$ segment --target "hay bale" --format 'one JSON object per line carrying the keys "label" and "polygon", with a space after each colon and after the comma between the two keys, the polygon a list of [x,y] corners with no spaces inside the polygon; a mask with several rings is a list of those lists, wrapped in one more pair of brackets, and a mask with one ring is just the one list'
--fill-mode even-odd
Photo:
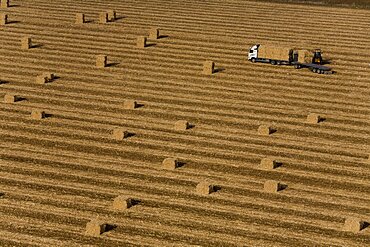
{"label": "hay bale", "polygon": [[137,37],[137,41],[136,46],[138,48],[145,48],[147,45],[147,38],[143,36],[139,36],[141,37]]}
{"label": "hay bale", "polygon": [[8,15],[4,13],[0,13],[0,26],[5,25],[8,23]]}
{"label": "hay bale", "polygon": [[274,193],[279,191],[283,189],[284,187],[281,183],[273,180],[267,180],[264,184],[264,190],[265,192]]}
{"label": "hay bale", "polygon": [[149,39],[158,39],[160,35],[159,34],[159,29],[157,28],[151,28],[149,31]]}
{"label": "hay bale", "polygon": [[206,75],[210,75],[214,73],[214,71],[215,63],[212,61],[205,61],[203,65],[203,69],[202,73]]}
{"label": "hay bale", "polygon": [[174,127],[175,130],[185,130],[189,129],[190,125],[188,121],[184,120],[179,120],[175,122]]}
{"label": "hay bale", "polygon": [[134,100],[125,100],[123,104],[123,108],[126,109],[133,109],[137,108],[138,105],[136,101]]}
{"label": "hay bale", "polygon": [[319,114],[313,113],[309,113],[311,114],[308,114],[306,121],[308,123],[312,124],[316,124],[320,122],[322,118],[321,118]]}
{"label": "hay bale", "polygon": [[196,187],[196,193],[200,195],[208,195],[212,193],[213,192],[215,192],[215,186],[206,181],[201,181],[203,182],[198,183]]}
{"label": "hay bale", "polygon": [[11,1],[9,0],[0,0],[1,2],[1,6],[0,4],[1,8],[8,8],[10,6],[9,2]]}
{"label": "hay bale", "polygon": [[114,199],[113,204],[113,209],[120,210],[124,210],[129,208],[133,206],[134,204],[134,200],[131,198],[124,196],[118,196]]}
{"label": "hay bale", "polygon": [[45,118],[46,115],[45,112],[37,109],[33,109],[31,113],[31,119],[38,120]]}
{"label": "hay bale", "polygon": [[104,223],[104,222],[97,219],[94,219],[92,220],[86,224],[86,229],[85,234],[91,236],[99,236],[106,231],[107,224]]}
{"label": "hay bale", "polygon": [[28,36],[24,36],[26,37],[22,37],[21,40],[21,49],[26,50],[31,48],[32,46],[32,39]]}
{"label": "hay bale", "polygon": [[4,99],[4,103],[13,103],[17,101],[17,96],[13,94],[5,94]]}
{"label": "hay bale", "polygon": [[50,82],[54,80],[55,78],[55,74],[54,73],[46,72],[45,72],[41,75],[44,76],[46,79],[47,77],[47,82]]}
{"label": "hay bale", "polygon": [[270,170],[275,169],[278,165],[277,161],[270,157],[265,157],[267,158],[263,158],[260,163],[260,167],[261,169]]}
{"label": "hay bale", "polygon": [[111,21],[115,21],[117,19],[116,15],[116,11],[114,10],[111,10],[107,11],[108,16],[108,20]]}
{"label": "hay bale", "polygon": [[122,128],[115,128],[117,129],[113,129],[113,138],[116,140],[122,140],[128,137],[129,133],[128,131]]}
{"label": "hay bale", "polygon": [[165,158],[162,162],[162,168],[165,169],[169,170],[173,170],[177,168],[179,164],[178,160],[175,158]]}
{"label": "hay bale", "polygon": [[77,13],[76,16],[76,18],[75,23],[78,24],[82,24],[86,22],[85,19],[85,14],[81,13]]}
{"label": "hay bale", "polygon": [[358,218],[352,217],[348,217],[345,221],[343,226],[343,230],[351,232],[356,233],[360,231],[364,228],[365,224],[366,223]]}
{"label": "hay bale", "polygon": [[264,135],[266,136],[271,134],[275,131],[274,130],[272,127],[265,125],[260,125],[258,129],[258,134],[260,135]]}
{"label": "hay bale", "polygon": [[99,23],[104,24],[108,22],[108,14],[107,12],[103,12],[99,14]]}
{"label": "hay bale", "polygon": [[96,58],[96,67],[101,68],[103,68],[107,66],[107,56],[105,55],[97,55]]}

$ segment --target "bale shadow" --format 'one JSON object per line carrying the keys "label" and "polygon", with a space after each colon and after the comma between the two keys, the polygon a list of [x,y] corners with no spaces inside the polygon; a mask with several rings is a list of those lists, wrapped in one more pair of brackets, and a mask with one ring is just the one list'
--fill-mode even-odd
{"label": "bale shadow", "polygon": [[361,230],[363,230],[369,227],[370,225],[370,223],[369,222],[365,222],[364,221],[363,226]]}
{"label": "bale shadow", "polygon": [[277,129],[273,128],[270,130],[270,135],[276,133],[277,131]]}
{"label": "bale shadow", "polygon": [[145,47],[152,47],[157,45],[154,43],[148,43],[150,44],[146,44]]}
{"label": "bale shadow", "polygon": [[50,118],[54,116],[54,114],[46,113],[44,114],[44,118]]}
{"label": "bale shadow", "polygon": [[176,165],[176,168],[180,168],[186,165],[186,163],[182,161],[178,161]]}
{"label": "bale shadow", "polygon": [[170,37],[167,35],[160,35],[159,34],[158,39],[162,39]]}
{"label": "bale shadow", "polygon": [[141,108],[145,106],[145,105],[141,103],[137,103],[135,108]]}
{"label": "bale shadow", "polygon": [[109,63],[105,66],[108,67],[114,67],[120,64],[121,63],[115,62],[111,62],[113,63]]}
{"label": "bale shadow", "polygon": [[116,226],[118,225],[112,224],[105,224],[105,232],[108,232],[113,230],[118,227]]}
{"label": "bale shadow", "polygon": [[114,21],[120,20],[126,18],[125,16],[117,16]]}
{"label": "bale shadow", "polygon": [[288,187],[288,185],[286,184],[280,184],[277,191],[281,191],[287,189]]}
{"label": "bale shadow", "polygon": [[214,185],[213,188],[213,193],[220,191],[222,188],[222,187],[218,185]]}
{"label": "bale shadow", "polygon": [[131,202],[132,206],[134,206],[138,205],[142,203],[142,201],[138,199],[132,199]]}
{"label": "bale shadow", "polygon": [[14,20],[10,20],[12,21],[7,21],[7,24],[13,24],[20,23],[20,21]]}
{"label": "bale shadow", "polygon": [[5,195],[5,193],[1,192],[0,193],[0,198],[4,197]]}
{"label": "bale shadow", "polygon": [[319,123],[326,121],[326,118],[322,117],[319,117],[318,122]]}
{"label": "bale shadow", "polygon": [[187,128],[187,129],[191,129],[195,128],[196,125],[194,124],[189,123],[188,127]]}
{"label": "bale shadow", "polygon": [[17,96],[15,100],[15,102],[27,101],[25,100],[27,100],[25,97]]}
{"label": "bale shadow", "polygon": [[130,138],[136,136],[136,134],[132,132],[128,132],[127,134],[127,138]]}
{"label": "bale shadow", "polygon": [[282,166],[284,164],[280,161],[276,161],[274,167],[274,168],[278,168]]}
{"label": "bale shadow", "polygon": [[218,73],[223,71],[226,69],[224,68],[220,67],[222,68],[216,68],[214,69],[214,73]]}
{"label": "bale shadow", "polygon": [[41,44],[34,44],[36,45],[31,45],[30,47],[31,49],[36,48],[40,48],[44,46]]}
{"label": "bale shadow", "polygon": [[5,81],[1,81],[0,79],[0,85],[3,85],[4,83],[4,85],[9,83],[11,82]]}

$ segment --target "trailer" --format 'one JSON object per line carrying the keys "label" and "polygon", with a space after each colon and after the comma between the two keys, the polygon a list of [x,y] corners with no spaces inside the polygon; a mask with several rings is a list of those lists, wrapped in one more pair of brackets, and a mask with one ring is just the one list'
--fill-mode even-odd
{"label": "trailer", "polygon": [[312,72],[322,74],[329,74],[333,73],[330,67],[322,65],[321,50],[317,49],[313,51],[302,49],[294,48],[280,47],[265,45],[256,44],[251,47],[248,54],[248,60],[254,62],[269,63],[273,65],[293,65],[295,69],[305,68],[309,68]]}

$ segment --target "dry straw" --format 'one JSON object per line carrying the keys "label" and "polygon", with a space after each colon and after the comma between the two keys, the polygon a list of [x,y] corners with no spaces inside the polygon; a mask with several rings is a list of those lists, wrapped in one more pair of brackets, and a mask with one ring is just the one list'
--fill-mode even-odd
{"label": "dry straw", "polygon": [[134,204],[133,199],[129,197],[123,196],[118,196],[114,199],[113,204],[113,209],[118,210],[124,210],[129,208],[133,206]]}
{"label": "dry straw", "polygon": [[365,224],[365,222],[357,218],[353,217],[346,218],[343,226],[343,230],[355,233],[360,231],[364,228]]}
{"label": "dry straw", "polygon": [[147,45],[147,38],[143,36],[139,36],[138,38],[137,36],[137,40],[136,47],[139,48],[145,48]]}
{"label": "dry straw", "polygon": [[107,230],[107,224],[104,223],[104,222],[97,219],[94,219],[92,220],[86,224],[86,227],[85,234],[91,236],[99,236]]}
{"label": "dry straw", "polygon": [[179,164],[178,160],[175,158],[165,158],[162,162],[162,168],[168,170],[173,170],[177,168]]}
{"label": "dry straw", "polygon": [[203,69],[202,73],[206,75],[210,75],[214,73],[214,71],[215,63],[212,61],[205,61],[203,65]]}

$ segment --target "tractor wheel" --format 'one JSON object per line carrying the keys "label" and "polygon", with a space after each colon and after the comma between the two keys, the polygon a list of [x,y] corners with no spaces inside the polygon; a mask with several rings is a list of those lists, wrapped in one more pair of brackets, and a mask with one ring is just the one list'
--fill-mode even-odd
{"label": "tractor wheel", "polygon": [[252,57],[251,62],[255,63],[257,61],[255,60],[257,59],[253,58]]}
{"label": "tractor wheel", "polygon": [[275,60],[271,60],[270,62],[272,65],[276,65],[276,61]]}

